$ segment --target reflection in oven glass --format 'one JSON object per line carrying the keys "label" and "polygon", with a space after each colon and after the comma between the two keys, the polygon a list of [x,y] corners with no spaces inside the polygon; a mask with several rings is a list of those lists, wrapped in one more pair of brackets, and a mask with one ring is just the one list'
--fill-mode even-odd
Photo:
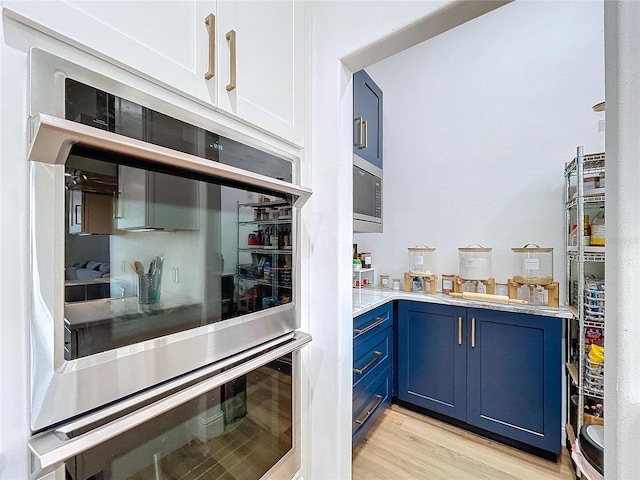
{"label": "reflection in oven glass", "polygon": [[293,267],[291,206],[285,198],[218,183],[216,179],[197,179],[181,176],[184,172],[153,171],[149,165],[132,166],[96,158],[95,153],[77,149],[70,155],[65,168],[66,215],[65,254],[65,359],[72,360],[293,302]]}
{"label": "reflection in oven glass", "polygon": [[85,480],[232,479],[258,479],[273,467],[293,447],[291,355],[280,358],[172,410],[66,462],[66,478],[70,480]]}

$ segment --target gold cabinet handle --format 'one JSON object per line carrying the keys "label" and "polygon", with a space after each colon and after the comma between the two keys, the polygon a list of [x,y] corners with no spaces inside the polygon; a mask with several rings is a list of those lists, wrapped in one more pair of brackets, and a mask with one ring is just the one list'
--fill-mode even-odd
{"label": "gold cabinet handle", "polygon": [[357,374],[361,375],[380,359],[381,356],[383,355],[382,352],[375,351],[375,355],[373,359],[366,364],[365,366],[360,369],[358,369],[354,368],[353,371]]}
{"label": "gold cabinet handle", "polygon": [[355,120],[359,123],[358,130],[358,139],[355,143],[354,145],[361,148],[363,147],[364,127],[363,121],[364,123],[364,121],[362,116],[357,116]]}
{"label": "gold cabinet handle", "polygon": [[471,347],[474,348],[475,348],[475,318],[476,317],[472,318],[472,322],[471,329],[472,327],[471,338]]}
{"label": "gold cabinet handle", "polygon": [[362,148],[365,149],[368,147],[368,122],[365,120],[363,120],[364,130],[364,139]]}
{"label": "gold cabinet handle", "polygon": [[366,422],[366,421],[370,416],[373,413],[383,400],[383,397],[380,395],[376,395],[376,400],[373,406],[366,412],[364,416],[354,421],[358,424],[361,425]]}
{"label": "gold cabinet handle", "polygon": [[385,318],[381,317],[376,317],[374,322],[373,322],[362,329],[354,329],[354,333],[357,335],[355,336],[363,334],[374,328],[384,322]]}
{"label": "gold cabinet handle", "polygon": [[205,73],[205,79],[209,80],[215,76],[215,15],[209,14],[205,19],[205,23],[208,29],[209,35],[209,46],[208,65],[208,69]]}
{"label": "gold cabinet handle", "polygon": [[462,345],[462,316],[458,317],[458,345]]}
{"label": "gold cabinet handle", "polygon": [[230,83],[226,87],[226,91],[233,91],[236,87],[236,34],[235,30],[230,30],[226,35],[226,39],[229,43],[230,53]]}

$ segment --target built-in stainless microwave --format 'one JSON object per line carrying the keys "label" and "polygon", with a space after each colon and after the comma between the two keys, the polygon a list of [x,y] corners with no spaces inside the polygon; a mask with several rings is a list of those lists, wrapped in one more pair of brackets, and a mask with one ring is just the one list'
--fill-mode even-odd
{"label": "built-in stainless microwave", "polygon": [[382,232],[382,170],[369,162],[354,154],[353,159],[353,229],[355,233],[364,232]]}

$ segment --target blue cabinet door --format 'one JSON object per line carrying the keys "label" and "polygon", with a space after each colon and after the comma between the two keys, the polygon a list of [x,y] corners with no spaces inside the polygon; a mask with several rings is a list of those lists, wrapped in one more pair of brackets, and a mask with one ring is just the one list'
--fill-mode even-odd
{"label": "blue cabinet door", "polygon": [[379,168],[383,169],[382,160],[382,91],[363,69],[353,75],[354,124],[353,131],[354,153]]}
{"label": "blue cabinet door", "polygon": [[562,323],[561,319],[480,309],[468,309],[467,314],[472,336],[467,348],[467,423],[481,428],[559,454],[561,447],[561,427]]}
{"label": "blue cabinet door", "polygon": [[398,307],[398,389],[397,396],[402,400],[464,421],[466,414],[466,327],[464,319],[466,313],[464,308],[406,301],[400,301]]}

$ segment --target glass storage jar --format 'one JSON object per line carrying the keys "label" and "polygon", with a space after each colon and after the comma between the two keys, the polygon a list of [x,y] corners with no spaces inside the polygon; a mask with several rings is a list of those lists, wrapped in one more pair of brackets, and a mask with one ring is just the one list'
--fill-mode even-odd
{"label": "glass storage jar", "polygon": [[459,277],[466,280],[488,280],[491,276],[491,268],[492,248],[486,248],[481,246],[475,247],[470,246],[462,248],[458,248],[459,252]]}
{"label": "glass storage jar", "polygon": [[542,248],[536,245],[528,244],[521,248],[512,248],[513,256],[513,264],[514,272],[513,281],[520,284],[547,285],[553,283],[553,248]]}
{"label": "glass storage jar", "polygon": [[423,246],[412,247],[408,248],[409,254],[409,274],[415,275],[426,276],[435,273],[435,248],[429,247],[422,245]]}

